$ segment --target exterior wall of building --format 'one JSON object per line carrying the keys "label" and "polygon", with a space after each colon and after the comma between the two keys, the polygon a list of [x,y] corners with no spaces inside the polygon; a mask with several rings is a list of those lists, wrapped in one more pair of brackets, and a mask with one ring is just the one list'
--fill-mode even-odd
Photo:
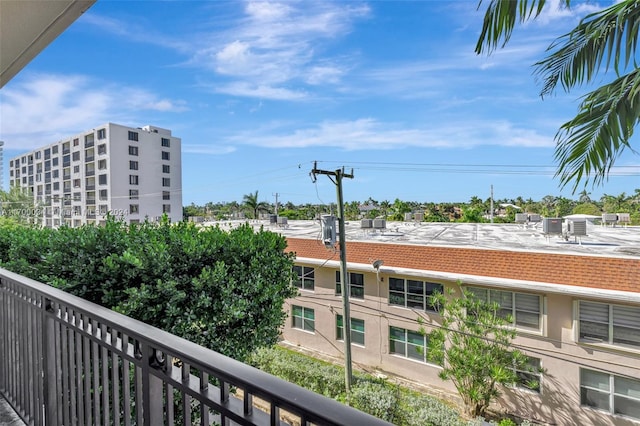
{"label": "exterior wall of building", "polygon": [[[110,123],[95,128],[14,158],[10,161],[11,168],[10,177],[12,186],[20,186],[33,195],[36,202],[36,221],[45,226],[58,226],[64,222],[71,226],[104,222],[107,213],[129,221],[157,220],[165,211],[172,221],[182,221],[181,143],[180,139],[172,136],[170,130],[149,126],[142,128],[132,128]],[[130,189],[138,190],[136,199],[130,199]],[[134,147],[135,155],[130,154],[130,147]],[[132,175],[136,177],[137,184],[133,182]]]}
{"label": "exterior wall of building", "polygon": [[[540,390],[532,390],[523,385],[505,389],[501,405],[511,412],[543,423],[563,425],[588,424],[605,424],[628,425],[640,423],[640,325],[632,319],[640,317],[640,294],[631,292],[615,293],[594,288],[571,287],[545,282],[537,286],[530,282],[518,283],[508,277],[501,280],[489,275],[461,278],[461,284],[481,289],[502,291],[514,299],[514,319],[518,335],[513,345],[529,356],[541,360]],[[364,281],[364,299],[351,298],[351,317],[364,321],[364,346],[352,343],[352,357],[355,365],[401,376],[447,392],[456,392],[451,382],[443,382],[437,375],[441,368],[419,359],[416,353],[398,354],[402,343],[392,338],[390,326],[394,328],[396,338],[400,329],[417,332],[420,328],[417,318],[421,317],[426,332],[440,324],[439,313],[428,310],[396,306],[390,299],[391,279],[402,279],[436,283],[458,291],[458,277],[455,273],[443,274],[433,259],[423,258],[424,269],[415,269],[419,249],[402,260],[388,261],[399,249],[398,245],[371,243],[368,249],[383,255],[367,259],[386,259],[378,275],[370,264],[349,262],[349,272],[362,274]],[[345,343],[336,339],[336,315],[342,313],[342,301],[335,291],[336,271],[340,268],[337,261],[326,261],[326,257],[311,256],[316,250],[305,250],[304,244],[288,239],[298,255],[296,265],[309,268],[301,272],[313,273],[314,291],[300,289],[299,296],[287,302],[288,320],[283,330],[283,338],[292,344],[336,357],[343,357]],[[621,325],[612,320],[606,324],[580,323],[580,310],[594,307],[608,310],[612,319],[616,312],[624,312],[629,324]],[[624,288],[635,283],[620,283],[620,276],[625,279],[624,271],[610,270],[604,266],[612,259],[601,257],[578,260],[592,262],[601,272],[597,279],[611,286],[619,285]],[[293,318],[300,311],[293,306],[314,309],[314,331],[300,329],[301,322]],[[606,332],[609,327],[608,339],[626,339],[627,343],[598,341],[589,335]],[[525,299],[536,303],[532,316],[516,301]],[[464,259],[456,259],[456,249],[452,249],[448,261],[464,263]],[[586,377],[592,375],[602,379],[596,387]],[[586,399],[601,405],[601,410],[587,406]],[[640,272],[640,260],[635,259],[630,267]],[[546,262],[551,262],[555,254],[547,254]],[[530,322],[535,319],[537,326],[521,324]],[[626,411],[629,416],[619,415],[618,411]],[[413,333],[413,343],[418,337]]]}

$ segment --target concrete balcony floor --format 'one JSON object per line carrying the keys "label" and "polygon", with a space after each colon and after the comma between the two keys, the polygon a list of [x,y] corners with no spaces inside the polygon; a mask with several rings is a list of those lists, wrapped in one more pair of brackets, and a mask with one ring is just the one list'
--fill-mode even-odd
{"label": "concrete balcony floor", "polygon": [[0,395],[0,425],[7,426],[25,426],[25,424],[18,416],[13,410],[6,400]]}

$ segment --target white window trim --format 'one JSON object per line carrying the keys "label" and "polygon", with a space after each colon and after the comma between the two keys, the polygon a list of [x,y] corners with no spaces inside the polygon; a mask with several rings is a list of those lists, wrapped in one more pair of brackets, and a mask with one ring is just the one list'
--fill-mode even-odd
{"label": "white window trim", "polygon": [[[344,342],[344,316],[341,314],[335,314],[335,322],[336,340],[340,342]],[[351,333],[355,332],[356,333],[362,333],[363,337],[365,344],[355,343],[352,336],[350,341],[351,345],[363,348],[367,347],[366,346],[366,324],[363,332],[358,331],[360,330],[355,330],[351,329]],[[338,326],[338,316],[343,317],[343,323],[342,327],[343,333],[343,338],[338,338],[337,334]],[[350,317],[350,328],[353,323],[352,321],[355,319],[361,321],[365,324],[365,320],[358,318]]]}
{"label": "white window trim", "polygon": [[[628,306],[623,304],[615,303],[602,302],[583,299],[577,299],[573,301],[573,334],[574,342],[578,345],[606,350],[610,352],[617,352],[621,354],[640,354],[640,346],[637,348],[607,342],[589,341],[580,339],[580,302],[602,304],[612,306],[616,305],[619,306]],[[610,308],[609,319],[610,323],[609,328],[610,335],[612,336],[613,325],[611,320],[612,318],[612,311]]]}

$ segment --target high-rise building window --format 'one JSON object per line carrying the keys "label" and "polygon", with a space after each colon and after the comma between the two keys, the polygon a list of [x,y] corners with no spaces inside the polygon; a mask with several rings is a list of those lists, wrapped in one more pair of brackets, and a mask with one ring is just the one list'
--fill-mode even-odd
{"label": "high-rise building window", "polygon": [[162,186],[165,187],[169,187],[170,185],[170,178],[162,178]]}
{"label": "high-rise building window", "polygon": [[99,170],[103,170],[107,169],[107,160],[105,159],[103,159],[98,161],[98,168]]}
{"label": "high-rise building window", "polygon": [[163,200],[170,200],[170,191],[164,191],[162,192],[163,196]]}
{"label": "high-rise building window", "polygon": [[138,161],[129,161],[129,166],[130,170],[138,170]]}
{"label": "high-rise building window", "polygon": [[107,183],[107,174],[100,174],[99,177],[99,184],[102,185],[106,185]]}
{"label": "high-rise building window", "polygon": [[102,128],[97,131],[97,138],[100,139],[105,139],[106,137],[106,129]]}
{"label": "high-rise building window", "polygon": [[163,167],[163,173],[170,173],[170,165],[166,164],[163,164],[162,169]]}
{"label": "high-rise building window", "polygon": [[129,199],[133,200],[138,199],[138,195],[139,193],[137,189],[130,189],[129,192]]}
{"label": "high-rise building window", "polygon": [[129,208],[129,212],[132,214],[136,214],[139,213],[139,205],[137,204],[130,204]]}
{"label": "high-rise building window", "polygon": [[138,141],[138,132],[128,131],[128,140],[133,141]]}
{"label": "high-rise building window", "polygon": [[79,161],[80,159],[80,152],[78,151],[72,153],[72,160],[75,161]]}
{"label": "high-rise building window", "polygon": [[163,213],[170,213],[171,211],[171,205],[169,204],[163,204]]}
{"label": "high-rise building window", "polygon": [[137,185],[139,184],[139,180],[138,175],[130,175],[129,178],[129,183],[132,185]]}
{"label": "high-rise building window", "polygon": [[98,154],[101,155],[106,154],[107,150],[106,144],[103,143],[98,145]]}
{"label": "high-rise building window", "polygon": [[134,146],[129,146],[128,151],[129,149],[129,155],[138,156],[138,147]]}
{"label": "high-rise building window", "polygon": [[166,151],[162,151],[162,160],[170,160],[170,153]]}
{"label": "high-rise building window", "polygon": [[164,147],[170,147],[170,139],[166,138],[162,138],[161,142],[161,146]]}
{"label": "high-rise building window", "polygon": [[108,190],[106,189],[101,189],[99,192],[99,200],[103,201],[108,199]]}

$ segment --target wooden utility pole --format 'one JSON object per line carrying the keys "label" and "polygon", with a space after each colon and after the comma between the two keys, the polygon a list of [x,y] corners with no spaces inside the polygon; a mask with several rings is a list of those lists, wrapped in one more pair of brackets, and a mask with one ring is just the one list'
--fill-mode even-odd
{"label": "wooden utility pole", "polygon": [[342,300],[343,304],[343,334],[345,346],[345,385],[347,393],[350,392],[352,377],[351,342],[351,335],[350,306],[349,298],[350,294],[350,282],[347,269],[346,242],[345,230],[344,209],[342,186],[342,178],[353,178],[353,169],[349,175],[344,172],[344,168],[331,171],[321,170],[317,169],[317,162],[314,162],[314,167],[311,173],[314,181],[317,174],[327,175],[336,186],[337,194],[339,233],[340,267]]}

